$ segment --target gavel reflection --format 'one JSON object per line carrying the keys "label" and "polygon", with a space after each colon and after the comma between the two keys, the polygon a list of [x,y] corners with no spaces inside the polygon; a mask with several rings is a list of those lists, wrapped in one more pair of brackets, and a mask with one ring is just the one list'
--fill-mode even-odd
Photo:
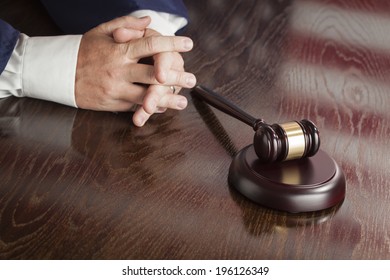
{"label": "gavel reflection", "polygon": [[254,141],[254,149],[260,161],[264,163],[269,163],[297,159],[314,156],[320,148],[320,141],[319,132],[316,126],[311,121],[304,119],[300,121],[294,121],[281,124],[275,124],[269,125],[262,119],[257,119],[245,112],[216,93],[202,85],[198,85],[194,88],[193,93],[210,105],[245,123],[253,128],[255,132]]}

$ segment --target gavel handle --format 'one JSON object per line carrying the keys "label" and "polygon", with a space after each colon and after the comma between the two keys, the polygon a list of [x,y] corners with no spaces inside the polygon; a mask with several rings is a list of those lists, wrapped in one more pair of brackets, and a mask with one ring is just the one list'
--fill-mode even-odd
{"label": "gavel handle", "polygon": [[193,90],[194,95],[201,99],[210,105],[235,118],[245,123],[255,129],[258,123],[263,121],[263,120],[255,118],[242,110],[224,98],[213,91],[201,85],[197,85]]}

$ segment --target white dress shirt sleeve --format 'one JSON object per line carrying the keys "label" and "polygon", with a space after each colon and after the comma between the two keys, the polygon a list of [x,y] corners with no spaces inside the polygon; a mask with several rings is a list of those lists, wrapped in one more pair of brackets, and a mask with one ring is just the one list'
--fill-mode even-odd
{"label": "white dress shirt sleeve", "polygon": [[79,44],[81,39],[81,35],[75,35],[43,37],[29,37],[25,34],[21,34],[15,48],[5,69],[0,76],[0,97],[6,97],[12,95],[19,97],[28,97],[46,100],[70,106],[76,107],[74,92],[76,67]]}
{"label": "white dress shirt sleeve", "polygon": [[[20,34],[17,44],[5,69],[0,76],[0,98],[11,96],[36,98],[63,104],[70,106],[77,107],[75,100],[75,81],[78,51],[82,35],[72,35],[41,37],[29,37],[24,34]],[[182,17],[165,13],[148,10],[140,10],[129,14],[135,17],[151,16],[152,21],[148,27],[155,30],[163,35],[171,36],[187,24],[187,20]]]}

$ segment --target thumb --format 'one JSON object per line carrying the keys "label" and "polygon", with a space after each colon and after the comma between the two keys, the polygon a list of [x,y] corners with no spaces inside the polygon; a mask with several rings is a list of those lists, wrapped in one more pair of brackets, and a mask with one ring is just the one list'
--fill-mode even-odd
{"label": "thumb", "polygon": [[120,28],[114,30],[112,35],[116,43],[125,43],[131,40],[142,38],[144,35],[144,31],[120,27]]}

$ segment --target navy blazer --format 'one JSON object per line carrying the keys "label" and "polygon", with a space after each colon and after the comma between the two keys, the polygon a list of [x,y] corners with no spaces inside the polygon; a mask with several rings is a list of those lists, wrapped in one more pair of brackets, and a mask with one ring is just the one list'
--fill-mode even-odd
{"label": "navy blazer", "polygon": [[65,33],[72,34],[79,34],[84,33],[94,27],[101,23],[106,22],[117,17],[125,15],[137,10],[146,9],[173,14],[188,18],[186,7],[181,0],[66,0],[62,1],[54,0],[41,0],[51,16],[57,24]]}
{"label": "navy blazer", "polygon": [[[81,34],[102,23],[108,21],[117,17],[125,15],[137,10],[146,9],[178,15],[188,19],[187,11],[185,6],[181,0],[66,0],[62,1],[54,0],[40,0],[44,5],[51,16],[60,28],[67,34]],[[19,32],[5,22],[0,19],[0,74],[1,74],[9,60],[18,38]]]}
{"label": "navy blazer", "polygon": [[19,35],[19,31],[15,30],[12,26],[5,22],[0,19],[0,74],[3,72],[14,49]]}

